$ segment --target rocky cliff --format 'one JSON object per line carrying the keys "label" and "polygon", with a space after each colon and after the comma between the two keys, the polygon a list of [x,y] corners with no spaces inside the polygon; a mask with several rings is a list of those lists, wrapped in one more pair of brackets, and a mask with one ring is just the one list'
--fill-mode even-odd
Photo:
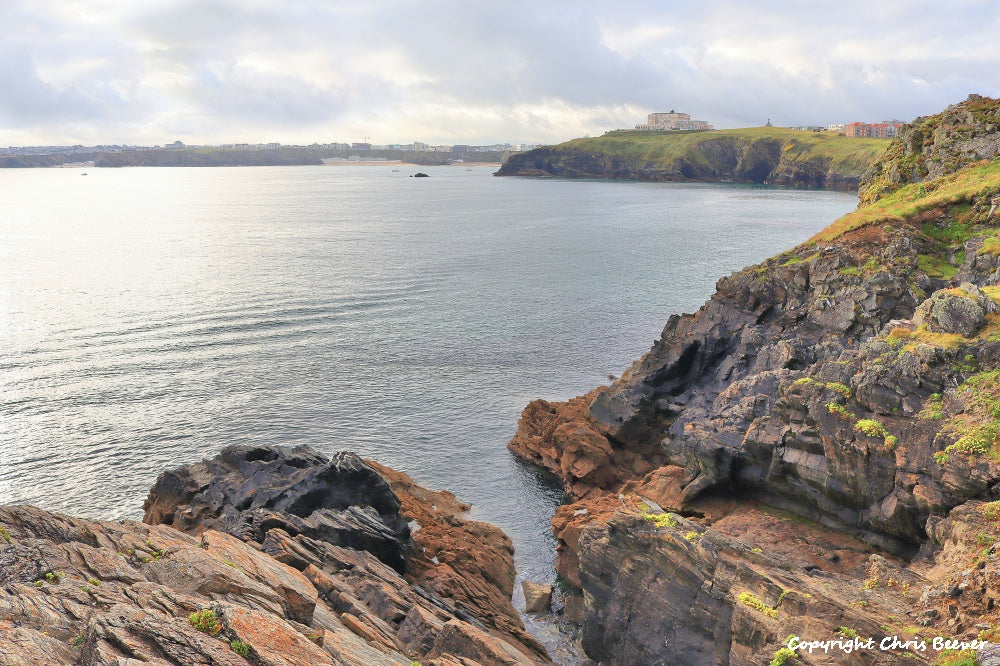
{"label": "rocky cliff", "polygon": [[766,184],[799,187],[856,190],[865,167],[886,148],[887,140],[857,139],[812,132],[777,128],[749,128],[740,130],[682,133],[614,132],[599,138],[574,140],[557,146],[549,146],[511,156],[495,175],[511,176],[630,179],[634,180],[730,182]]}
{"label": "rocky cliff", "polygon": [[526,633],[509,600],[513,584],[512,544],[499,529],[461,517],[468,508],[450,494],[421,489],[407,476],[342,452],[330,460],[307,448],[233,447],[204,462],[163,473],[147,498],[145,523],[79,520],[29,507],[0,507],[0,663],[47,666],[55,664],[257,664],[298,666],[306,664],[411,665],[414,661],[441,666],[547,663],[546,651]]}
{"label": "rocky cliff", "polygon": [[[794,663],[784,641],[791,633],[810,640],[898,637],[899,641],[940,635],[968,640],[999,635],[1000,563],[993,549],[1000,532],[1000,311],[1000,223],[995,206],[1000,189],[1000,162],[979,159],[996,148],[997,100],[971,99],[917,125],[968,120],[965,140],[977,150],[921,153],[930,163],[947,165],[937,178],[880,184],[880,197],[789,252],[720,280],[715,294],[697,313],[671,317],[657,343],[613,384],[567,403],[534,402],[526,408],[510,449],[560,475],[577,502],[561,508],[552,522],[559,541],[559,571],[582,590],[586,604],[583,641],[589,655],[608,664],[729,664]],[[889,650],[795,652],[798,663],[932,663],[944,653],[910,646]],[[887,153],[887,163],[897,158],[913,127]],[[888,166],[871,173],[900,173]]]}

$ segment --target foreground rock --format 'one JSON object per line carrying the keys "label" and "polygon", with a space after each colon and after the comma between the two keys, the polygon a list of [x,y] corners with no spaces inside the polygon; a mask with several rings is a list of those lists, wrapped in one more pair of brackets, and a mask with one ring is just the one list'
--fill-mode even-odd
{"label": "foreground rock", "polygon": [[[189,531],[162,524],[79,520],[29,507],[0,507],[0,664],[335,664],[408,666],[415,659],[424,664],[531,664],[547,662],[544,652],[525,632],[504,593],[514,583],[509,541],[495,528],[463,519],[454,496],[424,490],[396,472],[393,481],[423,495],[397,495],[384,475],[352,454],[339,454],[331,461],[308,449],[233,447],[211,460],[162,474],[146,505],[148,522],[167,521]],[[405,506],[423,507],[429,497],[441,504],[424,508],[426,524],[448,524],[450,541],[412,539]],[[422,548],[450,547],[457,542],[465,546],[440,573],[409,573],[408,562],[422,562]],[[487,569],[506,589],[480,578]],[[490,558],[478,558],[477,549],[490,549]],[[479,566],[461,566],[466,557]]]}
{"label": "foreground rock", "polygon": [[[947,133],[937,140],[947,153],[919,152],[936,166],[940,157],[956,174],[920,183],[866,217],[847,218],[798,248],[719,281],[716,294],[695,314],[670,317],[659,341],[614,384],[563,404],[537,401],[526,408],[510,449],[560,475],[576,502],[560,509],[552,521],[559,543],[558,571],[583,590],[586,601],[583,642],[590,657],[612,664],[760,664],[776,657],[789,633],[817,641],[840,637],[944,636],[970,641],[981,635],[1000,638],[1000,613],[995,600],[1000,563],[993,544],[1000,536],[1000,313],[1000,229],[992,202],[1000,192],[1000,165],[976,160],[995,154],[1000,101],[977,98],[921,123],[944,127],[955,118],[970,120],[958,139]],[[936,660],[940,653],[903,648],[831,654],[797,654],[801,663],[909,663]],[[902,183],[881,180],[883,199]]]}

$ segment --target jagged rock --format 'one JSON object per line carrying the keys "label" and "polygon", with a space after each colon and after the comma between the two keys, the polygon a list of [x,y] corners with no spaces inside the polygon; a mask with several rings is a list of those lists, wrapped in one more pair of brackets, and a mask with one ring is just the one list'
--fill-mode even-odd
{"label": "jagged rock", "polygon": [[883,158],[873,163],[864,173],[859,187],[862,203],[870,203],[904,184],[934,179],[955,171],[975,161],[995,159],[1000,153],[1000,106],[996,100],[977,95],[970,95],[967,100],[948,107],[945,111],[931,116],[918,118],[900,128],[898,140],[889,149]]}
{"label": "jagged rock", "polygon": [[[245,650],[252,663],[285,665],[342,663],[354,666],[406,666],[414,661],[440,659],[470,666],[500,663],[532,664],[548,662],[544,649],[526,633],[508,598],[513,581],[510,542],[497,528],[461,518],[466,507],[449,495],[420,488],[405,475],[364,462],[347,453],[330,461],[310,449],[232,448],[212,460],[162,474],[147,506],[147,520],[156,517],[188,527],[196,537],[165,525],[79,520],[27,507],[0,507],[0,662],[16,664],[247,664],[234,650]],[[318,529],[288,532],[283,528],[308,526],[314,513],[357,510],[381,526],[404,524],[418,515],[424,525],[421,549],[458,548],[432,577],[411,550],[408,561],[423,573],[408,580],[378,557],[386,557],[381,542],[368,542],[378,554],[343,545],[365,543]],[[209,611],[214,615],[199,631],[188,616]],[[240,537],[216,529],[232,528]]]}
{"label": "jagged rock", "polygon": [[[953,201],[932,194],[949,181],[926,183],[927,205],[909,215],[828,230],[793,250],[719,280],[715,294],[697,313],[671,316],[654,346],[611,385],[565,403],[534,402],[526,408],[510,449],[558,474],[576,502],[559,508],[552,522],[557,539],[557,571],[585,593],[583,644],[589,656],[609,665],[662,663],[763,664],[792,628],[809,635],[860,624],[859,635],[885,635],[885,617],[903,614],[941,634],[970,640],[978,634],[969,620],[995,612],[997,509],[987,527],[971,504],[1000,497],[1000,476],[996,374],[1000,369],[1000,275],[990,188],[969,186]],[[923,176],[894,177],[922,160],[952,170],[981,158],[1000,157],[1000,100],[973,99],[919,125],[933,130],[934,141],[910,146],[916,128],[894,144],[866,187],[868,195]],[[808,527],[781,528],[754,510],[788,511]],[[778,610],[782,623],[747,608],[776,609],[782,590],[808,591],[809,601],[787,596]],[[907,663],[909,657],[858,652],[858,663]],[[977,184],[986,170],[973,164]],[[743,591],[758,600],[744,604]]]}
{"label": "jagged rock", "polygon": [[551,608],[552,596],[552,586],[548,584],[540,584],[525,580],[522,583],[522,589],[525,599],[525,612],[531,614],[547,613]]}
{"label": "jagged rock", "polygon": [[167,524],[184,531],[196,533],[209,528],[262,542],[268,530],[278,528],[290,534],[301,534],[339,545],[371,552],[399,571],[403,571],[406,554],[411,547],[409,528],[399,513],[399,501],[384,478],[355,454],[347,452],[336,453],[330,461],[307,447],[288,448],[235,446],[226,448],[216,457],[197,464],[162,472],[143,506],[145,513],[144,522]]}
{"label": "jagged rock", "polygon": [[979,299],[966,290],[960,288],[953,290],[941,290],[919,305],[912,320],[916,326],[926,325],[931,332],[957,334],[971,338],[982,326],[985,320],[986,312]]}

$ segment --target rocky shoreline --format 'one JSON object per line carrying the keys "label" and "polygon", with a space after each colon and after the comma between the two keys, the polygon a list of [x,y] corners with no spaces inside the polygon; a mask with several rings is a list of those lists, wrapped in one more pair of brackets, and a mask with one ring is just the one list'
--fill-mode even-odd
{"label": "rocky shoreline", "polygon": [[613,132],[603,137],[577,139],[554,146],[546,146],[511,156],[494,175],[545,178],[615,179],[665,182],[710,182],[762,184],[790,187],[853,191],[857,190],[866,166],[883,149],[877,140],[861,140],[779,128],[748,128],[740,130],[670,133]]}
{"label": "rocky shoreline", "polygon": [[[526,407],[509,449],[558,476],[573,499],[552,517],[562,586],[555,604],[582,620],[582,643],[588,657],[605,665],[1000,664],[1000,101],[970,95],[967,101],[910,124],[860,182],[861,207],[794,249],[718,281],[716,294],[696,313],[670,317],[659,340],[612,385],[562,403],[535,401]],[[230,447],[209,460],[163,472],[144,503],[144,522],[75,519],[27,506],[0,506],[0,664],[315,664],[459,666],[552,663],[511,605],[514,577],[512,542],[496,527],[468,519],[454,494],[423,489],[408,476],[346,452],[328,458],[308,448]]]}
{"label": "rocky shoreline", "polygon": [[[696,313],[671,317],[655,345],[613,384],[564,403],[532,402],[524,411],[510,450],[558,475],[576,501],[560,508],[552,522],[558,541],[558,571],[586,600],[582,642],[588,656],[605,664],[994,664],[996,658],[973,641],[1000,641],[1000,275],[1000,100],[971,96],[967,101],[910,124],[861,184],[862,206],[805,244],[719,281],[715,295]],[[875,639],[871,646],[849,653],[788,648],[789,636],[818,641]],[[934,649],[933,636],[966,642],[953,651]]]}
{"label": "rocky shoreline", "polygon": [[80,520],[25,506],[0,506],[0,663],[32,665],[73,664],[317,664],[454,666],[550,663],[544,648],[526,631],[510,600],[514,579],[512,543],[498,528],[462,517],[468,509],[450,493],[425,490],[404,474],[341,452],[329,460],[309,448],[229,447],[212,459],[162,473],[146,501],[144,522]]}

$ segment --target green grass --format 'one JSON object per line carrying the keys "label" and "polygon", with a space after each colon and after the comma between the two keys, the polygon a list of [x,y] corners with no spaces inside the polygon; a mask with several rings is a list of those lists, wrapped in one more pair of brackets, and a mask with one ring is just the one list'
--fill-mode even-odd
{"label": "green grass", "polygon": [[219,633],[223,629],[212,608],[200,611],[189,614],[189,623],[197,630],[213,636]]}
{"label": "green grass", "polygon": [[957,388],[957,394],[966,399],[966,404],[963,412],[948,420],[941,430],[958,436],[955,442],[945,448],[944,453],[949,454],[958,452],[976,456],[988,455],[992,459],[997,459],[995,448],[1000,439],[1000,369],[975,373]]}
{"label": "green grass", "polygon": [[925,407],[918,415],[919,419],[940,420],[943,418],[943,396],[939,393],[934,393],[929,397]]}
{"label": "green grass", "polygon": [[979,510],[982,515],[989,520],[1000,520],[1000,501],[995,501],[986,503],[979,506]]}
{"label": "green grass", "polygon": [[918,254],[918,269],[922,271],[931,277],[947,280],[951,280],[958,271],[958,267],[953,265],[943,258],[935,255],[925,254]]}
{"label": "green grass", "polygon": [[891,450],[895,448],[898,443],[898,438],[894,435],[890,434],[886,429],[879,421],[872,419],[860,419],[855,424],[854,429],[870,437],[882,437],[885,448]]}
{"label": "green grass", "polygon": [[230,642],[230,646],[233,652],[245,658],[249,657],[250,653],[250,646],[246,643],[239,640],[234,639]]}
{"label": "green grass", "polygon": [[708,165],[708,160],[698,145],[713,141],[745,142],[770,139],[780,141],[784,158],[796,161],[808,161],[814,159],[829,159],[831,168],[839,172],[860,174],[874,159],[883,153],[890,139],[849,138],[831,133],[816,133],[811,131],[769,127],[757,127],[709,131],[685,132],[660,132],[616,131],[600,137],[579,138],[560,144],[556,148],[578,150],[596,155],[619,156],[647,164],[668,166],[682,157],[695,164]]}
{"label": "green grass", "polygon": [[828,412],[839,417],[849,420],[856,420],[856,414],[838,403],[831,402],[826,404]]}
{"label": "green grass", "polygon": [[[1000,161],[978,162],[965,168],[932,181],[910,184],[889,193],[874,203],[863,207],[842,217],[812,238],[811,242],[830,242],[851,231],[874,225],[901,222],[920,213],[940,206],[970,203],[974,197],[1000,191]],[[959,233],[959,229],[953,227],[947,234]]]}
{"label": "green grass", "polygon": [[790,663],[796,661],[798,656],[796,652],[787,647],[778,649],[769,663],[769,666],[785,666]]}
{"label": "green grass", "polygon": [[678,523],[674,517],[668,513],[662,513],[656,514],[644,512],[641,515],[643,519],[654,523],[657,527],[664,528],[674,528],[678,526]]}
{"label": "green grass", "polygon": [[947,650],[942,652],[938,658],[933,662],[935,666],[975,666],[979,663],[976,657],[976,651],[972,650],[955,651],[953,650]]}
{"label": "green grass", "polygon": [[773,608],[766,605],[763,602],[750,592],[743,592],[738,595],[738,600],[742,603],[758,611],[771,618],[777,618],[778,614],[777,608]]}

